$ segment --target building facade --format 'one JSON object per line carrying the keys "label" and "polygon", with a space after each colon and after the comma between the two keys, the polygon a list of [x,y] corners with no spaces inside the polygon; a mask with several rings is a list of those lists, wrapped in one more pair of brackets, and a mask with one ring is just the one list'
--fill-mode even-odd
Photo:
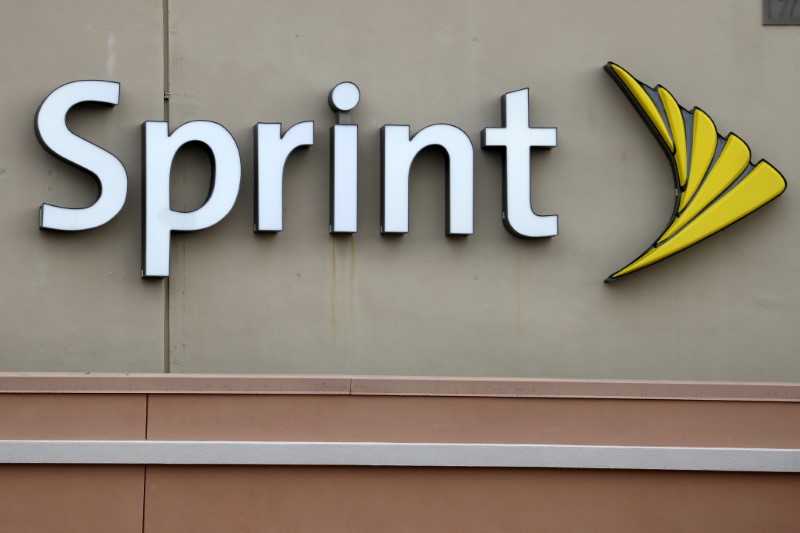
{"label": "building facade", "polygon": [[[799,527],[800,337],[800,254],[794,242],[800,211],[794,208],[799,73],[793,62],[798,27],[762,24],[764,16],[788,21],[794,2],[741,2],[735,0],[577,4],[561,2],[230,2],[82,0],[68,4],[7,2],[0,35],[6,82],[0,88],[0,207],[2,338],[0,531],[487,530],[791,530]],[[602,281],[649,249],[675,214],[677,176],[647,117],[602,68],[612,60],[650,88],[663,86],[688,113],[700,107],[726,141],[731,131],[746,143],[750,162],[768,161],[786,179],[786,192],[742,220],[675,256],[607,284]],[[241,178],[231,210],[205,230],[169,233],[169,276],[142,277],[144,226],[162,221],[142,204],[158,178],[144,167],[169,138],[143,137],[144,123],[166,122],[171,136],[192,120],[217,123],[235,140]],[[88,172],[54,156],[36,138],[37,109],[61,86],[79,79],[119,82],[117,105],[78,104],[65,119],[69,130],[114,156],[125,170],[127,189],[120,212],[94,230],[42,231],[36,212],[44,204],[81,210],[108,193]],[[557,141],[530,149],[530,214],[557,215],[557,235],[520,239],[509,220],[508,153],[486,146],[481,131],[505,126],[503,96],[527,88],[530,131],[557,130]],[[408,167],[408,233],[386,232],[386,205],[400,201],[385,181],[393,162],[385,125],[407,125],[411,136],[434,124],[447,125],[468,153],[424,148]],[[190,142],[167,164],[170,211],[196,212],[214,196],[231,161]],[[279,124],[281,132],[309,120],[314,143],[288,155],[270,205],[283,230],[254,232],[258,176],[275,154],[257,151],[256,124]],[[357,141],[341,153],[357,156],[357,233],[330,233],[332,126],[357,124]],[[344,115],[331,110],[329,93],[344,80],[359,86],[360,100]],[[469,235],[446,235],[464,197],[472,198]],[[466,167],[472,171],[471,194],[453,196]],[[687,128],[687,154],[699,153],[698,138]]]}

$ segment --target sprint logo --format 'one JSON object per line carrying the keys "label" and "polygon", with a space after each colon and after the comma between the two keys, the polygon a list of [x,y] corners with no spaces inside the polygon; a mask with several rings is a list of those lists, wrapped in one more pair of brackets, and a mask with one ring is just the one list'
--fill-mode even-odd
{"label": "sprint logo", "polygon": [[[665,150],[674,170],[676,202],[669,226],[643,254],[605,280],[610,282],[673,255],[727,227],[781,194],[787,186],[784,177],[765,161],[753,164],[748,146],[737,135],[720,136],[711,118],[697,107],[687,112],[665,88],[645,86],[616,64],[608,63],[605,68],[625,93]],[[241,154],[234,138],[226,128],[213,121],[193,120],[171,130],[167,121],[145,121],[142,125],[142,277],[169,277],[172,232],[200,231],[212,227],[229,214],[238,196],[242,178]],[[127,172],[117,156],[72,133],[65,122],[70,108],[88,102],[119,105],[121,86],[115,81],[84,80],[71,82],[56,89],[41,103],[35,119],[35,133],[43,148],[58,158],[87,171],[97,182],[100,195],[90,207],[72,208],[41,204],[39,226],[41,230],[81,231],[99,227],[117,215],[126,201],[128,186]],[[410,125],[386,124],[380,130],[380,233],[401,235],[409,232],[409,193],[411,165],[419,153],[430,146],[442,149],[446,157],[445,234],[449,236],[471,236],[474,224],[474,150],[471,138],[462,129],[450,124],[431,124],[412,134]],[[503,151],[502,223],[510,233],[519,238],[548,238],[558,235],[558,215],[540,215],[532,209],[531,150],[557,147],[557,128],[530,126],[529,89],[507,92],[501,99],[501,127],[485,127],[481,133],[481,149]],[[362,96],[354,82],[341,82],[330,91],[328,103],[336,118],[330,133],[330,234],[352,234],[358,231],[359,152],[358,125],[350,123],[350,115]],[[314,144],[314,122],[304,121],[285,129],[281,123],[257,123],[254,127],[254,232],[282,232],[284,167],[290,155]],[[178,150],[194,141],[204,146],[212,162],[212,185],[205,203],[193,212],[173,211],[170,201],[170,170]]]}
{"label": "sprint logo", "polygon": [[667,227],[654,243],[631,263],[609,276],[605,282],[613,281],[671,256],[718,232],[758,209],[781,194],[786,188],[786,179],[772,166],[763,160],[755,164],[751,163],[751,153],[746,143],[733,133],[723,138],[718,132],[712,119],[703,111],[696,107],[689,111],[679,105],[670,92],[660,85],[652,88],[640,82],[620,66],[610,62],[604,68],[631,102],[657,139],[667,155],[673,168],[676,190],[676,201],[673,215]]}

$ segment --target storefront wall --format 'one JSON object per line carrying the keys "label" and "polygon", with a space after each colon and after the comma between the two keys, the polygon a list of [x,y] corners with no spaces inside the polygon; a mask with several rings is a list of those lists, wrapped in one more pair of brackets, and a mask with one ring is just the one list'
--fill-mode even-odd
{"label": "storefront wall", "polygon": [[[792,530],[798,527],[798,344],[800,250],[793,244],[800,219],[795,203],[799,70],[793,66],[797,27],[762,25],[760,1],[566,3],[562,1],[323,2],[238,0],[219,4],[176,0],[44,2],[9,1],[0,20],[4,83],[0,85],[0,300],[0,531],[238,531],[252,529],[335,531]],[[602,280],[646,250],[668,223],[676,199],[671,168],[657,142],[602,66],[616,61],[647,85],[664,84],[684,108],[702,107],[724,136],[732,130],[750,146],[753,163],[765,158],[786,177],[788,190],[770,205],[683,253],[608,285]],[[228,217],[206,231],[172,234],[169,279],[141,279],[143,169],[142,122],[167,120],[171,131],[192,120],[216,121],[232,133],[242,157],[242,182],[236,202]],[[128,195],[120,215],[95,230],[71,233],[38,230],[37,210],[42,203],[78,208],[90,205],[99,192],[88,174],[53,157],[38,144],[33,125],[38,107],[54,89],[73,80],[120,81],[119,106],[80,105],[68,114],[69,129],[117,156],[128,172]],[[466,131],[474,150],[474,234],[445,237],[445,158],[435,150],[423,151],[411,168],[409,234],[380,235],[381,126],[406,123],[412,134],[437,122]],[[481,129],[501,126],[501,96],[528,87],[531,126],[558,128],[557,147],[531,151],[532,208],[541,215],[558,214],[558,236],[531,240],[515,238],[502,226],[502,154],[481,149]],[[348,119],[359,126],[358,233],[329,235],[331,88],[346,79],[360,86],[361,100]],[[284,130],[301,121],[314,121],[314,145],[289,157],[283,176],[283,232],[253,233],[255,123],[281,123]],[[209,194],[211,167],[202,149],[182,148],[172,165],[171,208],[192,212]],[[294,461],[240,460],[233,451],[244,441],[268,451],[281,443],[323,450]],[[440,445],[475,445],[474,452],[434,459]],[[186,450],[222,450],[218,460],[182,458]],[[493,455],[498,449],[522,454],[521,463]],[[352,452],[362,445],[380,457],[372,461]],[[541,459],[553,450],[578,461]]]}
{"label": "storefront wall", "polygon": [[[137,371],[485,376],[762,381],[797,381],[798,253],[792,242],[800,211],[793,209],[798,72],[787,61],[796,39],[796,27],[763,27],[756,2],[651,2],[569,5],[557,1],[500,3],[246,2],[202,5],[174,0],[119,6],[107,2],[40,6],[12,2],[2,23],[7,82],[3,87],[2,172],[3,309],[4,371]],[[732,130],[748,142],[755,162],[765,157],[786,176],[789,186],[782,198],[693,249],[608,286],[601,280],[642,252],[668,222],[674,198],[671,171],[657,143],[602,67],[612,59],[649,85],[665,84],[684,107],[702,106],[723,134]],[[233,133],[242,154],[244,179],[231,215],[209,230],[173,236],[170,280],[140,280],[141,122],[162,119],[167,113],[171,130],[190,120],[214,120]],[[90,204],[96,192],[88,175],[50,156],[38,144],[31,128],[37,107],[60,84],[79,79],[111,79],[122,83],[120,104],[112,109],[85,105],[70,113],[69,127],[118,156],[128,170],[129,194],[121,215],[98,229],[68,235],[37,230],[37,209],[41,203],[77,207]],[[424,151],[412,168],[409,233],[399,238],[379,233],[379,128],[386,124],[409,124],[413,133],[432,123],[455,124],[469,135],[475,150],[475,232],[469,237],[444,236],[444,157]],[[549,239],[525,240],[512,237],[501,224],[502,155],[480,150],[480,130],[501,125],[500,96],[529,86],[532,126],[558,128],[558,147],[532,153],[533,208],[540,214],[559,214],[559,235]],[[359,232],[351,237],[328,234],[330,89],[345,79],[357,83],[363,97],[349,119],[359,125]],[[253,234],[254,123],[279,121],[285,128],[305,120],[314,120],[315,145],[290,157],[285,169],[284,232]],[[209,170],[206,155],[187,147],[173,164],[173,207],[197,208],[207,195]]]}
{"label": "storefront wall", "polygon": [[[800,476],[798,470],[800,431],[800,386],[766,385],[509,380],[408,380],[389,378],[303,378],[137,375],[109,377],[41,375],[0,377],[0,463],[0,509],[0,531],[343,531],[726,531],[793,531],[800,522]],[[249,445],[261,450],[246,457],[237,448]],[[503,460],[510,452],[523,461]],[[452,450],[438,455],[436,447]]]}

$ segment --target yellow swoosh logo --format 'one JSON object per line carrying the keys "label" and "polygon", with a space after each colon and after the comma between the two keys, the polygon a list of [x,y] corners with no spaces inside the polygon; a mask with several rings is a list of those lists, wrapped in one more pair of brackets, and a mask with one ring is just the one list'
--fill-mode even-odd
{"label": "yellow swoosh logo", "polygon": [[680,106],[668,90],[660,86],[653,88],[641,83],[619,65],[609,62],[604,68],[629,99],[664,149],[673,167],[677,195],[673,215],[668,226],[653,244],[636,259],[607,278],[606,282],[613,281],[673,255],[716,233],[758,209],[781,194],[786,188],[787,183],[781,173],[764,160],[753,165],[749,148],[743,140],[734,134],[723,137],[719,134],[712,119],[697,106],[690,111]]}

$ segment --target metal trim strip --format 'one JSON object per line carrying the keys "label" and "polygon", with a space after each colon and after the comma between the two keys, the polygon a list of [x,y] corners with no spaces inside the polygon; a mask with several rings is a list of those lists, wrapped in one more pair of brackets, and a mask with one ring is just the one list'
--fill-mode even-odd
{"label": "metal trim strip", "polygon": [[185,465],[263,465],[424,467],[535,468],[655,470],[800,473],[800,449],[655,447],[623,446],[409,443],[347,442],[256,442],[234,441],[144,441],[0,440],[0,464],[122,464]]}

